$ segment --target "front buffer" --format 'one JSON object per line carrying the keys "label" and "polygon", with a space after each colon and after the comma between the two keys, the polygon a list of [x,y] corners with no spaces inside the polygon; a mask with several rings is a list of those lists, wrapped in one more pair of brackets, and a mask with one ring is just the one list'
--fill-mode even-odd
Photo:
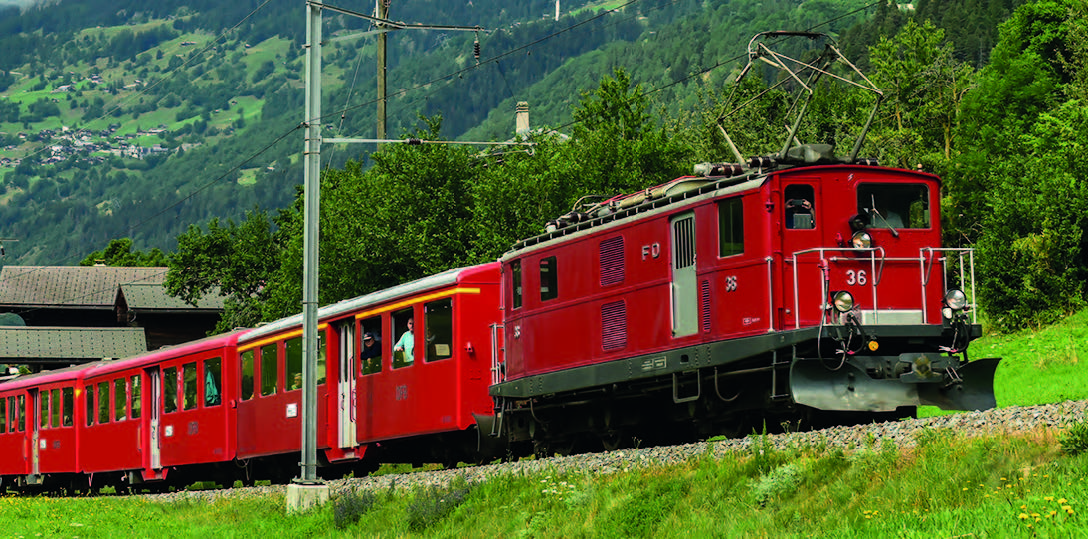
{"label": "front buffer", "polygon": [[993,389],[994,374],[1001,358],[990,358],[962,361],[957,357],[922,353],[904,353],[897,356],[870,356],[841,359],[798,358],[793,362],[790,371],[790,387],[795,403],[821,410],[835,411],[890,412],[904,406],[932,405],[947,410],[984,410],[997,407]]}

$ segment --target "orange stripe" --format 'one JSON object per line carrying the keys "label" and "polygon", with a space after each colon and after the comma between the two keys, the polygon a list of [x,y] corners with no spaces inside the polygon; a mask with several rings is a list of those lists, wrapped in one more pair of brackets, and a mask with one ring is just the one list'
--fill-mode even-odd
{"label": "orange stripe", "polygon": [[356,320],[380,314],[418,303],[429,301],[458,294],[480,294],[480,288],[455,288],[448,290],[438,292],[425,296],[417,297],[383,307],[362,312],[355,315]]}
{"label": "orange stripe", "polygon": [[[287,340],[297,336],[301,336],[304,330],[300,328],[299,329],[293,330],[287,333],[283,333],[244,345],[245,346],[239,346],[238,350],[241,352],[262,346],[273,342],[277,342],[281,340]],[[319,331],[327,328],[328,324],[326,323],[320,323],[317,328]]]}

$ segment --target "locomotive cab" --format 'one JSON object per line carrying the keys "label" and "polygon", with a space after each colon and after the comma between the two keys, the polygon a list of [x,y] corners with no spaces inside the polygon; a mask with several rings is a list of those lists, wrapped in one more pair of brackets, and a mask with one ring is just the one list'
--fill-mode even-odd
{"label": "locomotive cab", "polygon": [[996,406],[991,387],[998,360],[967,361],[967,343],[981,333],[968,298],[973,298],[973,257],[970,250],[940,248],[938,177],[920,172],[851,165],[788,169],[776,176],[782,196],[781,250],[785,277],[783,320],[797,330],[816,328],[816,340],[794,349],[790,377],[790,393],[795,403],[823,410],[856,411],[893,411],[904,406],[933,405],[948,409],[984,409]]}

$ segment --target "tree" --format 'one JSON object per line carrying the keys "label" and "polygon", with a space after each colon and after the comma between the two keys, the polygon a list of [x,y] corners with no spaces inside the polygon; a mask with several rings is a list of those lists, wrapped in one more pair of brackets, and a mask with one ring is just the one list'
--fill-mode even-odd
{"label": "tree", "polygon": [[146,252],[132,251],[133,240],[129,238],[112,239],[105,249],[91,253],[80,262],[80,266],[92,266],[98,264],[103,264],[107,266],[124,267],[162,267],[167,265],[167,257],[159,248],[153,248]]}
{"label": "tree", "polygon": [[261,304],[267,296],[266,285],[281,262],[282,242],[275,232],[275,223],[263,212],[255,210],[246,213],[246,219],[239,225],[228,219],[224,227],[216,217],[208,222],[206,231],[192,224],[187,231],[178,237],[178,249],[168,260],[169,270],[164,284],[168,293],[194,305],[198,299],[217,289],[220,294],[227,296],[227,309],[216,328],[216,332],[238,327],[252,326],[261,321]]}
{"label": "tree", "polygon": [[[1088,61],[1088,48],[1078,38],[1088,33],[1088,3],[1078,0],[1043,2],[1022,6],[1002,28],[1000,44],[994,50],[993,63],[984,70],[980,87],[972,102],[974,136],[968,145],[978,157],[968,162],[956,196],[971,207],[959,210],[979,223],[978,251],[980,274],[980,299],[997,327],[1012,329],[1046,323],[1086,305],[1084,281],[1088,276],[1088,237],[1083,233],[1088,226],[1088,166],[1082,158],[1085,150],[1083,134],[1088,131],[1088,115],[1080,98],[1085,94],[1083,69]],[[962,190],[970,184],[976,191]]]}

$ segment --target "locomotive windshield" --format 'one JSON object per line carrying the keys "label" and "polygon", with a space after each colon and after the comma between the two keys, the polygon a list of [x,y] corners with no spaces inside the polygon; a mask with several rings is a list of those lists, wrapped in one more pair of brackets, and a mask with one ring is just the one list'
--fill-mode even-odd
{"label": "locomotive windshield", "polygon": [[931,223],[928,187],[920,184],[861,184],[858,188],[857,210],[860,217],[872,228],[909,229],[930,229]]}

